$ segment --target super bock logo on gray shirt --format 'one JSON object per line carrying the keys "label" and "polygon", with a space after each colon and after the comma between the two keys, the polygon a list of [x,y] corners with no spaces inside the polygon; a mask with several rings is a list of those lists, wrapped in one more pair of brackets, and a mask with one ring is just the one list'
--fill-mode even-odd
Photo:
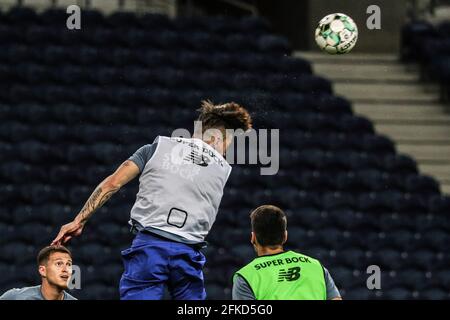
{"label": "super bock logo on gray shirt", "polygon": [[129,159],[136,163],[141,171],[139,191],[136,197],[136,201],[131,211],[131,223],[139,230],[145,229],[170,239],[190,244],[202,243],[215,221],[225,185],[231,172],[231,167],[226,161],[221,154],[200,139],[173,138],[158,136],[152,145],[148,145],[146,149],[142,148]]}

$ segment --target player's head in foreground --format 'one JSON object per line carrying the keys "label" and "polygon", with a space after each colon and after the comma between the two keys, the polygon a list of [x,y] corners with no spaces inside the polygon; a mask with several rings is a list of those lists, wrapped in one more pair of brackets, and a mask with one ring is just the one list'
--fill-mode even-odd
{"label": "player's head in foreground", "polygon": [[227,134],[227,130],[240,131],[243,133],[252,128],[252,119],[248,111],[243,107],[235,102],[231,102],[219,105],[214,105],[211,101],[207,100],[202,102],[202,106],[198,110],[200,114],[197,121],[200,121],[202,125],[202,132],[196,132],[194,136],[198,138],[200,133],[205,142],[209,144],[220,153],[223,155],[232,142],[234,136]]}
{"label": "player's head in foreground", "polygon": [[68,282],[72,274],[72,254],[65,246],[48,246],[39,251],[37,258],[38,270],[42,280],[42,285],[54,287],[60,290],[64,290],[68,288]]}
{"label": "player's head in foreground", "polygon": [[36,286],[17,289],[12,289],[4,293],[0,298],[0,300],[77,300],[75,298],[64,291],[64,290],[68,289],[68,284],[71,278],[72,272],[72,256],[70,251],[64,246],[47,246],[38,252],[37,261],[38,271],[41,277],[41,284]]}
{"label": "player's head in foreground", "polygon": [[251,241],[258,256],[269,254],[274,254],[283,251],[283,246],[286,241],[288,236],[287,227],[287,221],[285,213],[278,207],[271,205],[262,205],[254,210],[250,215],[252,231],[251,236]]}
{"label": "player's head in foreground", "polygon": [[295,251],[284,251],[284,245],[288,238],[286,214],[279,208],[272,205],[262,205],[254,210],[250,215],[252,231],[251,240],[258,257],[236,272],[233,278],[232,300],[235,300],[340,300],[341,296],[329,272],[318,260]]}

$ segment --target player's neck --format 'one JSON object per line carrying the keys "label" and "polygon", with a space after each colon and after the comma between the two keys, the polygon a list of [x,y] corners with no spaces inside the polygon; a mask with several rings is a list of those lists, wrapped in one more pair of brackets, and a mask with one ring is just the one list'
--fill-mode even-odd
{"label": "player's neck", "polygon": [[50,284],[44,279],[43,279],[41,287],[41,293],[45,300],[63,300],[64,294],[63,290],[55,286]]}
{"label": "player's neck", "polygon": [[284,252],[284,248],[282,246],[275,248],[263,247],[259,246],[257,249],[257,254],[258,256],[262,256],[278,254]]}

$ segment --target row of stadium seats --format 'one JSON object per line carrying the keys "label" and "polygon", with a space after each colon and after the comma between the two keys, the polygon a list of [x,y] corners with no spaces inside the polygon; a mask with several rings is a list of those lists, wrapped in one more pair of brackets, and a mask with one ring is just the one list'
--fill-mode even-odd
{"label": "row of stadium seats", "polygon": [[[26,140],[33,140],[44,143],[63,141],[69,141],[74,143],[95,144],[113,142],[140,145],[143,140],[148,141],[160,127],[168,121],[168,114],[157,114],[147,122],[143,122],[136,126],[131,126],[132,118],[129,125],[122,124],[116,126],[117,130],[114,134],[99,123],[91,124],[91,120],[85,124],[76,123],[69,128],[60,123],[39,121],[44,117],[45,113],[35,112],[30,112],[27,118],[18,116],[13,120],[4,119],[3,124],[10,128],[14,128],[16,134],[12,135],[5,130],[0,130],[0,137],[6,142],[10,141],[17,143]],[[350,152],[359,151],[369,153],[373,152],[387,154],[395,152],[395,147],[390,139],[385,137],[355,129],[353,132],[358,132],[359,136],[344,132],[339,132],[345,128],[333,128],[333,130],[325,130],[327,125],[313,122],[320,117],[305,114],[305,118],[311,117],[304,127],[310,124],[309,130],[300,125],[297,129],[284,130],[279,133],[280,143],[294,149],[304,150],[333,151],[338,152],[345,149]],[[292,154],[296,159],[300,157],[306,161],[304,154],[294,150]],[[346,123],[358,122],[352,117],[339,117]],[[190,124],[189,119],[183,119],[184,115],[180,114],[182,120],[177,120],[176,124]],[[103,119],[97,119],[102,115],[101,111],[94,120],[103,121],[107,124],[113,122]],[[36,123],[35,127],[31,128],[23,124],[23,120],[29,123]],[[330,120],[329,125],[339,124]],[[92,142],[92,136],[96,136],[96,140]],[[5,142],[5,155],[8,148]],[[124,135],[116,135],[117,131]],[[31,119],[31,114],[37,117]],[[147,125],[152,127],[147,130]],[[312,131],[311,126],[316,126]],[[14,116],[12,112],[9,116]],[[329,153],[324,156],[329,157]],[[323,132],[319,132],[323,128]]]}
{"label": "row of stadium seats", "polygon": [[[207,91],[194,90],[191,85],[183,85],[191,89],[186,91],[180,87],[180,93],[174,94],[177,88],[173,83],[169,88],[156,86],[151,90],[146,87],[138,88],[123,85],[107,87],[109,86],[88,86],[80,84],[76,86],[47,85],[35,86],[28,86],[24,84],[12,85],[0,85],[0,103],[8,103],[12,104],[27,103],[59,104],[68,103],[87,105],[94,103],[121,106],[129,104],[155,106],[173,105],[182,100],[183,105],[200,101],[206,97],[215,99],[221,101],[218,97],[222,97],[228,95],[233,99],[238,96],[246,96],[249,100],[251,96],[257,101],[259,95],[265,96],[265,92],[261,90],[248,90],[232,91],[225,88],[221,88],[217,87]],[[298,89],[291,88],[287,88],[280,90],[282,94],[293,94],[297,93],[312,94],[316,94],[323,93],[327,94],[331,92],[331,84],[322,78],[311,76],[301,76],[296,84]]]}
{"label": "row of stadium seats", "polygon": [[[165,68],[157,68],[150,70],[143,70],[137,67],[123,69],[107,67],[103,68],[82,68],[74,66],[52,67],[28,64],[20,64],[15,66],[5,65],[0,65],[2,83],[33,83],[38,82],[44,84],[62,83],[67,85],[81,83],[86,84],[115,85],[124,83],[139,87],[144,87],[150,85],[164,85],[169,83],[170,76],[176,77],[172,85],[188,82],[188,88],[203,90],[217,88],[235,90],[242,90],[253,89],[270,90],[279,89],[285,91],[291,90],[304,90],[301,86],[321,78],[304,74],[288,75],[284,73],[273,73],[269,75],[254,73],[236,73],[230,76],[226,75],[215,74],[210,71],[199,71],[195,75],[179,69]],[[266,77],[261,79],[262,75]]]}
{"label": "row of stadium seats", "polygon": [[[161,103],[156,104],[156,100],[163,97],[170,98],[170,91],[154,88],[151,93],[159,98],[154,98],[155,104],[133,104],[126,108],[113,104],[97,103],[95,109],[85,107],[65,102],[61,103],[43,104],[36,103],[0,104],[0,116],[5,120],[17,120],[29,123],[53,122],[64,123],[71,123],[81,120],[91,123],[98,123],[103,124],[114,123],[120,120],[120,124],[150,124],[154,118],[159,122],[165,122],[174,118],[171,114],[177,114],[176,120],[180,117],[193,123],[194,112],[189,107],[188,102],[183,99],[194,100],[200,96],[202,92],[182,91],[176,91],[178,94],[171,103],[160,99]],[[258,104],[268,110],[275,109],[279,112],[274,116],[279,121],[289,120],[286,111],[294,117],[302,118],[303,113],[311,117],[330,116],[338,116],[346,114],[353,114],[348,100],[328,94],[312,95],[298,93],[272,97],[265,95],[257,98],[257,102],[247,98],[245,92],[241,93],[234,91],[223,91],[212,94],[209,98],[221,101],[226,95],[236,100],[248,100],[249,104]],[[252,113],[257,122],[269,121],[273,118],[266,113]],[[290,130],[288,134],[295,134],[298,132]],[[317,121],[326,121],[322,118]],[[164,110],[170,112],[160,112]]]}
{"label": "row of stadium seats", "polygon": [[[223,50],[216,52],[212,50],[206,50],[201,52],[177,49],[173,50],[161,50],[153,47],[146,49],[142,47],[134,49],[118,48],[105,48],[97,46],[80,45],[73,47],[50,45],[46,46],[34,45],[25,45],[21,43],[0,45],[0,57],[3,64],[31,62],[49,68],[56,66],[68,68],[85,67],[117,67],[124,68],[124,62],[127,62],[125,66],[130,69],[138,67],[158,68],[162,66],[188,70],[194,69],[207,71],[212,69],[216,71],[220,70],[224,71],[232,69],[239,71],[249,71],[263,73],[281,72],[285,74],[292,74],[311,73],[311,65],[307,60],[256,51],[244,52],[234,50],[230,52]],[[148,72],[142,68],[141,72]],[[211,76],[220,76],[213,73]]]}
{"label": "row of stadium seats", "polygon": [[[417,186],[409,187],[417,193],[403,193],[387,185],[379,185],[371,189],[362,183],[353,185],[347,190],[336,191],[336,185],[326,185],[308,188],[310,192],[299,191],[293,188],[285,188],[271,192],[260,191],[244,196],[236,189],[230,187],[225,194],[228,205],[236,207],[245,206],[251,206],[256,200],[268,202],[275,202],[291,208],[297,204],[305,207],[310,206],[320,209],[329,210],[343,208],[350,208],[370,212],[391,211],[409,214],[430,210],[430,203],[435,203],[438,208],[447,206],[445,202],[441,203],[430,196],[437,195],[440,189],[434,184],[430,185],[429,179],[425,177],[412,177],[407,182],[425,180],[423,191],[419,190]],[[67,180],[61,179],[53,185],[45,184],[30,184],[26,186],[17,186],[13,184],[1,184],[0,189],[0,200],[39,205],[47,202],[66,203],[74,205],[88,198],[93,189],[86,185],[79,186],[74,183],[70,190],[63,190],[58,186],[68,184]],[[122,201],[134,201],[136,193],[128,187],[128,191],[122,191]],[[320,196],[315,194],[320,191]],[[54,179],[48,179],[50,183]]]}
{"label": "row of stadium seats", "polygon": [[109,48],[157,48],[163,50],[180,50],[184,49],[201,52],[207,51],[216,52],[234,52],[238,50],[243,53],[254,51],[273,54],[288,54],[291,50],[288,43],[285,39],[278,36],[271,35],[231,34],[218,39],[205,32],[185,33],[168,31],[140,30],[123,30],[119,32],[107,28],[79,32],[67,30],[64,24],[61,28],[49,27],[45,28],[33,26],[20,30],[12,26],[0,26],[0,40],[3,45],[20,43],[28,45],[69,45],[75,47],[82,45],[100,46],[104,49]]}
{"label": "row of stadium seats", "polygon": [[[248,16],[240,18],[198,16],[193,19],[185,18],[181,17],[173,20],[164,15],[147,14],[139,15],[129,12],[115,12],[105,17],[101,12],[94,10],[83,9],[83,25],[90,28],[99,29],[105,28],[125,30],[130,29],[153,30],[158,32],[165,31],[196,32],[206,32],[212,35],[224,35],[242,32],[256,35],[264,33],[270,34],[269,23],[260,17]],[[24,7],[15,7],[6,12],[0,12],[0,25],[7,25],[22,28],[30,26],[65,26],[68,15],[64,9],[50,9],[38,14],[32,9]]]}
{"label": "row of stadium seats", "polygon": [[[412,174],[391,174],[375,169],[363,169],[350,172],[346,170],[338,171],[328,171],[314,170],[303,172],[298,175],[284,179],[297,188],[304,190],[325,191],[334,190],[359,193],[374,191],[379,192],[386,190],[392,190],[413,193],[439,193],[439,188],[434,179],[427,176]],[[98,176],[107,176],[113,168],[109,165],[99,165],[87,167],[82,173],[79,168],[69,165],[56,165],[49,168],[42,168],[40,164],[28,164],[20,162],[12,163],[8,163],[0,166],[0,177],[5,184],[17,183],[24,179],[30,183],[38,183],[46,179],[49,183],[63,185],[69,182],[89,186],[96,183]],[[234,174],[228,183],[233,188],[245,187],[255,182],[252,176]],[[267,191],[268,195],[276,194],[277,191]],[[263,179],[257,179],[261,184],[265,185]]]}
{"label": "row of stadium seats", "polygon": [[[286,130],[278,135],[282,141],[292,138],[300,138],[296,149],[313,149],[338,150],[341,146],[345,149],[368,151],[377,151],[385,153],[394,153],[395,147],[390,139],[374,135],[374,129],[372,123],[365,118],[349,114],[337,115],[327,115],[305,112],[292,117],[287,113],[280,112],[269,119],[262,119],[256,123],[264,127],[270,127],[266,130],[275,130],[277,124],[282,123]],[[54,133],[62,134],[61,140],[66,139],[75,141],[98,143],[104,141],[110,141],[131,142],[143,134],[148,139],[148,135],[155,133],[153,128],[147,130],[148,126],[160,127],[168,122],[169,115],[156,115],[150,114],[151,118],[146,119],[140,118],[139,124],[134,126],[121,124],[117,126],[118,132],[125,133],[129,137],[119,137],[103,126],[106,124],[90,124],[97,122],[98,114],[93,120],[86,123],[77,121],[77,116],[80,121],[89,120],[81,114],[74,114],[77,110],[62,109],[54,112],[56,117],[64,118],[74,115],[71,119],[73,124],[70,128],[64,128],[56,118],[53,122],[49,118],[38,121],[47,115],[44,110],[35,109],[29,112],[29,116],[13,120],[4,119],[3,125],[13,129],[17,133],[13,135],[5,129],[0,130],[0,137],[7,141],[22,141],[28,138],[41,137],[45,140],[54,140]],[[193,126],[192,113],[188,112],[177,112],[176,117],[171,124],[172,128],[166,128],[174,130],[182,126]],[[356,142],[357,137],[351,138],[350,134],[358,134],[363,141]],[[98,135],[98,140],[88,140],[93,134]],[[331,141],[320,141],[325,137],[331,137]],[[36,127],[28,127],[26,123],[37,124]],[[314,140],[318,141],[316,145],[311,144]],[[294,133],[290,135],[293,130],[301,130]],[[138,112],[137,117],[145,112]],[[247,139],[258,139],[250,136]],[[74,128],[81,131],[73,132]]]}
{"label": "row of stadium seats", "polygon": [[[350,232],[356,244],[362,245],[365,241],[356,241],[359,236],[363,240],[367,233],[357,233],[359,229],[370,232],[389,234],[389,237],[395,237],[393,230],[408,230],[412,232],[434,234],[430,230],[440,229],[450,231],[450,223],[446,218],[445,214],[449,209],[450,203],[443,198],[436,195],[430,198],[430,214],[411,214],[391,213],[387,210],[372,214],[367,214],[363,211],[353,210],[349,208],[326,209],[320,209],[310,205],[298,204],[298,208],[295,212],[287,211],[292,226],[304,228],[303,233],[310,229],[314,230],[329,229],[330,227],[337,228],[341,233]],[[0,222],[4,223],[2,231],[15,226],[30,223],[57,225],[61,224],[69,220],[72,214],[80,209],[82,203],[71,204],[66,202],[61,204],[49,203],[30,205],[24,204],[2,208]],[[235,232],[248,235],[249,216],[252,206],[242,206],[238,208],[231,206],[225,198],[226,206],[222,210],[223,214],[218,216],[217,221],[218,225],[237,227],[240,231],[232,230],[231,233]],[[124,204],[121,200],[122,191],[120,191],[118,197],[111,200],[104,208],[100,209],[96,219],[99,225],[112,223],[116,223],[123,227],[129,219],[129,211],[132,203]],[[217,235],[210,235],[215,241],[220,246],[220,240]],[[130,186],[132,190],[137,191],[136,186]],[[291,232],[291,236],[303,236]],[[367,242],[365,246],[376,245]],[[12,215],[7,215],[5,211],[9,211]],[[109,238],[104,241],[113,241]],[[302,229],[296,229],[299,233]],[[390,246],[396,246],[395,242]],[[227,237],[227,233],[222,233]],[[301,216],[298,212],[302,212]]]}
{"label": "row of stadium seats", "polygon": [[[209,72],[203,74],[186,76],[174,69],[160,69],[144,73],[136,69],[129,73],[125,71],[117,73],[111,69],[98,70],[98,74],[89,76],[87,72],[79,73],[73,69],[55,71],[54,75],[50,75],[51,70],[44,68],[37,70],[28,66],[23,74],[20,65],[2,73],[3,83],[13,86],[12,95],[16,94],[15,90],[24,92],[23,84],[41,83],[40,90],[51,90],[69,91],[71,87],[82,85],[80,89],[91,97],[98,100],[110,98],[103,86],[116,86],[119,91],[118,95],[130,94],[130,88],[120,84],[128,84],[137,90],[137,95],[141,95],[144,102],[153,98],[150,93],[146,93],[148,86],[159,86],[174,89],[187,90],[225,90],[248,91],[252,90],[271,91],[276,90],[288,93],[302,92],[307,93],[331,93],[331,84],[323,78],[310,75],[287,76],[280,74],[273,74],[262,80],[255,74],[236,74],[230,77],[224,75],[211,77]],[[29,95],[36,95],[36,99],[42,99],[36,91],[26,93]],[[170,74],[177,78],[173,81],[170,80]],[[62,83],[66,86],[54,86]],[[95,84],[90,87],[90,83]],[[45,84],[50,84],[46,88]]]}
{"label": "row of stadium seats", "polygon": [[[350,170],[376,170],[385,171],[391,175],[400,174],[412,174],[417,172],[417,167],[410,157],[388,153],[384,154],[360,152],[356,151],[341,151],[331,152],[318,149],[307,149],[300,152],[281,149],[280,153],[283,157],[281,161],[281,169],[278,176],[264,181],[265,185],[274,187],[282,185],[282,180],[296,181],[284,170],[301,167],[305,170],[316,170],[328,172],[343,172]],[[18,161],[22,164],[31,164],[41,165],[48,161],[59,165],[68,164],[73,165],[82,164],[87,169],[101,165],[114,165],[119,159],[124,161],[137,150],[138,145],[130,145],[126,146],[112,143],[90,143],[86,145],[72,145],[68,146],[60,143],[49,146],[48,143],[41,143],[36,141],[22,142],[17,142],[13,144],[0,142],[0,160],[5,161]],[[373,177],[375,184],[382,181],[392,184],[393,182],[376,173]],[[346,179],[350,185],[352,180],[359,181],[350,175]],[[22,174],[26,174],[33,167],[25,167]],[[12,177],[12,174],[5,173],[4,177]],[[256,181],[265,179],[257,177]],[[233,159],[236,163],[240,159]],[[253,176],[257,171],[252,171]],[[320,182],[320,176],[316,179]],[[419,190],[422,185],[417,186]],[[368,177],[367,181],[372,178]],[[144,141],[148,143],[152,141]]]}
{"label": "row of stadium seats", "polygon": [[[394,229],[393,235],[382,232],[368,232],[366,239],[360,236],[358,240],[352,232],[341,233],[335,228],[330,227],[316,231],[294,226],[290,230],[295,232],[289,238],[287,247],[302,251],[306,254],[314,253],[316,257],[321,259],[325,265],[336,267],[343,266],[357,268],[362,265],[381,264],[386,268],[397,270],[409,267],[424,270],[445,269],[449,262],[448,245],[449,240],[448,231],[438,227],[430,229],[423,233],[415,233],[402,229]],[[0,227],[5,234],[6,239],[2,238],[1,260],[7,263],[22,262],[36,262],[33,253],[35,243],[44,244],[52,239],[53,230],[51,226],[31,222],[17,227],[8,227],[2,223]],[[108,223],[100,228],[94,230],[96,235],[88,235],[79,241],[80,247],[75,256],[81,263],[100,264],[120,260],[120,256],[111,250],[131,238],[127,227],[121,227],[114,223]],[[212,257],[208,260],[208,265],[217,267],[224,264],[228,261],[234,262],[238,265],[245,263],[246,259],[253,254],[252,248],[249,244],[249,233],[241,232],[230,226],[225,226],[226,233],[235,237],[223,246],[223,239],[216,239],[211,236],[209,248],[204,252]],[[302,241],[302,247],[292,246],[299,241]],[[302,232],[304,236],[299,236],[298,232]],[[98,257],[97,262],[93,257]]]}

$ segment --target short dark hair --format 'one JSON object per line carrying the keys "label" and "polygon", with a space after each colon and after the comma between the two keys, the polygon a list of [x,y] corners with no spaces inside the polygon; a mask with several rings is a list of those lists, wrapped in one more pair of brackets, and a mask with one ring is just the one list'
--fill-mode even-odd
{"label": "short dark hair", "polygon": [[47,264],[48,261],[51,254],[56,252],[67,253],[71,258],[72,256],[70,250],[63,246],[48,246],[44,248],[38,253],[37,260],[37,262],[38,266]]}
{"label": "short dark hair", "polygon": [[255,209],[250,215],[251,221],[252,230],[255,234],[256,238],[258,242],[261,246],[273,246],[282,245],[285,239],[285,232],[287,228],[287,221],[285,213],[279,208],[275,206],[271,205],[264,205]]}

